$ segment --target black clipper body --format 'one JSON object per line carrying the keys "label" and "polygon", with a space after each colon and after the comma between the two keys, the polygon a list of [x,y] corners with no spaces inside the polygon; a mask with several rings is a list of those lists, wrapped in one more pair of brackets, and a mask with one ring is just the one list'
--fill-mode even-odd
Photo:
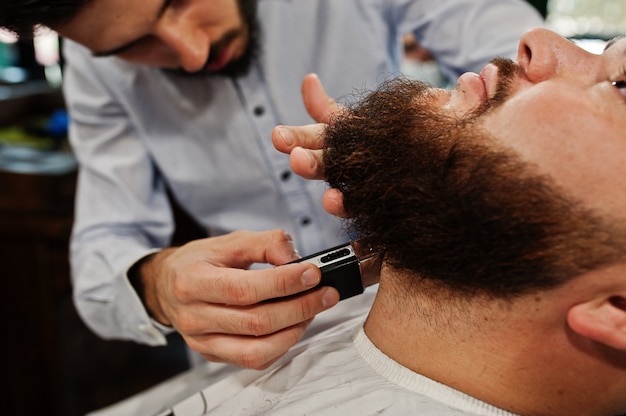
{"label": "black clipper body", "polygon": [[318,286],[330,286],[336,288],[340,294],[340,300],[346,299],[363,293],[365,287],[378,283],[380,273],[381,257],[378,253],[370,252],[361,248],[356,241],[328,249],[321,252],[310,255],[297,260],[294,262],[308,262],[314,264],[319,267],[322,273],[321,281]]}

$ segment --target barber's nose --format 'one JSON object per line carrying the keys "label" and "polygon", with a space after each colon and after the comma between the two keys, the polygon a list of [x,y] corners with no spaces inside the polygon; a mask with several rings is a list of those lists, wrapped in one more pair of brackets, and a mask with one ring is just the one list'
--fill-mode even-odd
{"label": "barber's nose", "polygon": [[592,54],[583,50],[570,41],[555,33],[548,30],[539,28],[530,30],[523,35],[519,44],[517,60],[530,82],[541,82],[556,77],[564,77],[596,79],[600,77],[600,70],[601,58],[597,55]]}
{"label": "barber's nose", "polygon": [[207,61],[210,48],[210,40],[206,33],[189,22],[182,20],[172,20],[161,23],[157,30],[157,36],[173,51],[177,58],[179,66],[186,71],[192,73],[202,70]]}

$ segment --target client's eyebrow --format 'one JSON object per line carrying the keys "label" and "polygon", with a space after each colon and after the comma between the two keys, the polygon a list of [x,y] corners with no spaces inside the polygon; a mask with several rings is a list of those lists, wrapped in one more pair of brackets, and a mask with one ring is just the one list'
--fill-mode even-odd
{"label": "client's eyebrow", "polygon": [[625,38],[626,38],[626,36],[622,35],[621,36],[617,36],[608,41],[606,45],[605,44],[604,52],[605,52],[616,43],[621,40]]}
{"label": "client's eyebrow", "polygon": [[[93,50],[92,55],[95,57],[104,57],[116,55],[121,53],[131,48],[140,41],[143,37],[130,41],[123,45],[104,51],[97,52]],[[168,7],[169,7],[173,0],[163,0],[162,4],[158,11],[154,20],[158,20],[165,12]]]}

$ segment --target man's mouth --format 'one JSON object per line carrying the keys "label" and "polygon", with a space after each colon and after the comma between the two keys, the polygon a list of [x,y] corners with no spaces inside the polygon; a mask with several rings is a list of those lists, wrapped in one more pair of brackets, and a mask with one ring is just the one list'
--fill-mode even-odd
{"label": "man's mouth", "polygon": [[496,93],[498,82],[498,70],[497,66],[492,63],[490,63],[483,68],[479,75],[485,85],[486,95],[489,97],[493,97]]}
{"label": "man's mouth", "polygon": [[237,40],[240,35],[238,31],[230,31],[216,43],[211,46],[208,60],[205,66],[205,70],[209,72],[217,72],[224,68],[232,59],[237,58],[233,55],[236,53],[235,48],[236,48]]}
{"label": "man's mouth", "polygon": [[[221,47],[212,48],[208,61],[205,67],[205,70],[211,72],[216,72],[220,70],[225,67],[228,63],[231,57],[230,50],[230,41],[229,43],[220,45]],[[213,53],[214,50],[217,53]]]}

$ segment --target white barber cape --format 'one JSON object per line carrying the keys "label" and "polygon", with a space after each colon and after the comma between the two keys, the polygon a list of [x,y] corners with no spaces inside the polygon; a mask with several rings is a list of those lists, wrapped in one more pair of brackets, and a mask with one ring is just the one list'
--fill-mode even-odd
{"label": "white barber cape", "polygon": [[[403,415],[436,416],[459,415],[503,416],[511,414],[416,373],[402,366],[377,349],[362,330],[367,312],[360,308],[358,313],[351,314],[347,312],[348,318],[341,323],[327,328],[304,340],[266,371],[238,370],[222,376],[219,380],[198,369],[158,386],[151,391],[94,414],[90,416],[152,415],[163,416],[199,416],[203,415],[262,416],[380,415]],[[341,302],[337,307],[348,309],[359,297]],[[375,291],[369,289],[363,296],[369,298],[374,297]],[[174,400],[168,399],[173,393],[179,397]]]}
{"label": "white barber cape", "polygon": [[[356,318],[340,328],[335,328],[292,351],[282,362],[261,373],[250,370],[241,371],[203,390],[187,400],[206,403],[205,415],[234,415],[243,416],[262,415],[283,416],[306,415],[418,415],[422,416],[469,415],[513,415],[508,412],[494,407],[416,373],[400,365],[379,351],[365,334],[362,327],[363,321]],[[184,412],[185,401],[172,409],[174,415],[196,414]]]}

